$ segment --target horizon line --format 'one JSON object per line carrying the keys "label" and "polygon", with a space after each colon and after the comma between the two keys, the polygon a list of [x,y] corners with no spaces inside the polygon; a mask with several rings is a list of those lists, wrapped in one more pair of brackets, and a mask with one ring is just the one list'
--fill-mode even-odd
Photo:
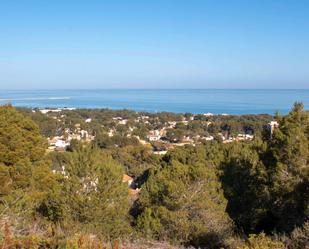
{"label": "horizon line", "polygon": [[14,89],[1,89],[0,87],[0,91],[45,91],[66,90],[309,90],[309,88],[38,88],[22,89],[24,88]]}

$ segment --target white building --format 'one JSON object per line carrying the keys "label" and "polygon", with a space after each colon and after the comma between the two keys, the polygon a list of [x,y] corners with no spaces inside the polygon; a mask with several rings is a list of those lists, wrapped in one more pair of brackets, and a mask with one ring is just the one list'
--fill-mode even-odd
{"label": "white building", "polygon": [[88,131],[84,130],[81,130],[80,133],[81,138],[87,139],[88,137]]}
{"label": "white building", "polygon": [[128,120],[126,119],[122,119],[124,120],[120,120],[118,123],[118,124],[125,125],[127,124]]}
{"label": "white building", "polygon": [[159,141],[161,137],[160,135],[149,135],[146,137],[150,140],[148,141]]}
{"label": "white building", "polygon": [[110,137],[113,137],[115,132],[113,129],[110,129],[108,133],[109,138]]}
{"label": "white building", "polygon": [[43,114],[47,114],[49,112],[56,112],[54,113],[59,112],[63,111],[60,109],[59,109],[40,109],[40,112]]}
{"label": "white building", "polygon": [[164,155],[168,152],[166,151],[154,151],[153,154],[160,155]]}
{"label": "white building", "polygon": [[214,137],[212,136],[209,136],[201,138],[207,141],[215,140],[214,139]]}
{"label": "white building", "polygon": [[209,112],[207,113],[205,113],[204,116],[209,117],[214,116],[214,114]]}
{"label": "white building", "polygon": [[268,123],[268,127],[270,131],[270,136],[271,138],[274,130],[275,129],[279,127],[279,123],[276,121],[272,121]]}
{"label": "white building", "polygon": [[70,145],[70,144],[63,140],[57,140],[55,144],[56,148],[64,149],[68,146]]}

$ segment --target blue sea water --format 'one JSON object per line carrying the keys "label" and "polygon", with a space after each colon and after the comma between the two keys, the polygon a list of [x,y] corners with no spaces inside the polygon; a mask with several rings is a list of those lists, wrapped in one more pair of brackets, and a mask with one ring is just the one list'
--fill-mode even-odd
{"label": "blue sea water", "polygon": [[137,111],[159,112],[161,111],[178,112],[205,113],[210,112],[216,114],[224,113],[229,114],[273,114],[277,111],[283,114],[287,114],[295,101],[300,101],[304,103],[306,110],[309,106],[309,89],[303,90],[296,89],[292,90],[246,89],[190,89],[157,89],[153,90],[149,89],[119,89],[99,90],[94,90],[0,90],[0,105],[10,103],[18,107],[35,107],[44,108],[48,107],[53,108],[60,107],[93,108],[129,109]]}

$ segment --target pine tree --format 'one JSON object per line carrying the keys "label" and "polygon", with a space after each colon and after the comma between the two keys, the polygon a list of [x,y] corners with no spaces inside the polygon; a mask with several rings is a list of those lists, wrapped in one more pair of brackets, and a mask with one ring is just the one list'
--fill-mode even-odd
{"label": "pine tree", "polygon": [[268,204],[270,199],[269,188],[270,190],[268,173],[266,167],[261,159],[260,153],[264,153],[265,145],[259,141],[254,141],[254,143],[234,143],[227,145],[225,149],[226,153],[225,161],[223,160],[220,167],[222,171],[221,178],[224,194],[228,201],[227,211],[239,229],[247,233],[259,232],[260,229],[269,231],[268,225],[264,225],[264,220],[268,219]]}
{"label": "pine tree", "polygon": [[[148,180],[143,186],[139,203],[142,213],[138,218],[138,226],[143,232],[153,237],[167,239],[177,242],[193,244],[197,246],[206,245],[211,248],[220,245],[229,234],[232,224],[228,216],[225,212],[227,202],[224,197],[218,180],[213,167],[197,162],[193,164],[187,164],[174,159],[173,155],[169,155],[168,163],[161,169],[152,172]],[[178,150],[186,154],[183,148]],[[196,157],[193,153],[192,160]],[[176,149],[176,158],[178,153]]]}
{"label": "pine tree", "polygon": [[297,225],[301,225],[309,216],[309,211],[308,207],[309,201],[309,113],[304,110],[303,104],[296,102],[289,115],[279,118],[279,127],[274,130],[272,139],[269,143],[269,148],[273,163],[271,164],[269,169],[271,177],[272,187],[272,195],[273,199],[272,204],[273,214],[277,220],[277,229],[286,231],[290,231]]}
{"label": "pine tree", "polygon": [[47,144],[45,139],[41,137],[39,129],[31,119],[25,117],[11,106],[2,106],[0,109],[0,178],[1,182],[0,189],[0,215],[17,216],[23,219],[31,219],[36,209],[40,205],[42,201],[48,194],[48,192],[56,186],[56,180],[50,169],[50,164],[45,158],[45,149]]}
{"label": "pine tree", "polygon": [[117,238],[123,236],[129,232],[129,219],[128,215],[129,209],[128,186],[122,182],[123,168],[119,165],[108,156],[103,154],[99,149],[90,146],[78,145],[72,153],[71,151],[68,161],[65,164],[65,171],[66,178],[64,184],[64,194],[67,202],[68,218],[81,225],[81,229],[86,232],[92,232],[101,236],[106,239],[109,238]]}

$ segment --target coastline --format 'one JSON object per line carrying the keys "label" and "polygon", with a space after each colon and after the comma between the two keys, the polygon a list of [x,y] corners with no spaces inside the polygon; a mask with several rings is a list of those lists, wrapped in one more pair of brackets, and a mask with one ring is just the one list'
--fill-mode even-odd
{"label": "coastline", "polygon": [[0,91],[0,105],[7,104],[11,104],[17,107],[38,108],[62,108],[66,107],[84,109],[105,109],[120,110],[125,109],[143,112],[158,113],[156,112],[191,113],[197,114],[210,112],[216,114],[226,113],[232,115],[257,114],[273,114],[277,112],[286,115],[295,101],[303,102],[305,109],[309,106],[309,90],[293,89],[295,90],[277,89],[272,90],[268,89],[204,89],[200,90],[194,89],[169,89],[107,89],[101,90],[89,89],[87,90],[20,90]]}

